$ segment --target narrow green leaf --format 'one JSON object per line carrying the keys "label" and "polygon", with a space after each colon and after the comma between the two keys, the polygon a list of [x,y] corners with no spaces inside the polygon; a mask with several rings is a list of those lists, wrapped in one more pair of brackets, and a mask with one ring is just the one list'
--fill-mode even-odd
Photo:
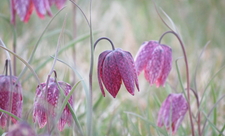
{"label": "narrow green leaf", "polygon": [[[170,27],[168,27],[172,29],[172,32],[173,31],[177,33],[178,33],[176,27],[174,23],[167,13],[161,8],[160,9],[162,12],[167,18],[171,24],[172,26],[172,28]],[[166,26],[169,26],[167,23]],[[164,22],[165,22],[165,21],[164,20]]]}
{"label": "narrow green leaf", "polygon": [[[207,116],[208,117],[209,117],[214,109],[219,103],[224,97],[225,99],[225,94],[221,97],[220,97],[210,110]],[[207,122],[207,119],[204,123],[202,131],[203,133]]]}
{"label": "narrow green leaf", "polygon": [[143,117],[142,116],[132,112],[124,111],[125,114],[126,112],[126,114],[135,116],[141,119],[152,126],[154,128],[162,134],[165,135],[169,135],[166,133],[158,127],[155,125],[156,124],[149,121],[149,120]]}
{"label": "narrow green leaf", "polygon": [[15,115],[10,112],[7,111],[0,108],[0,112],[2,112],[14,118],[19,121],[21,121],[21,119]]}
{"label": "narrow green leaf", "polygon": [[96,103],[94,104],[93,109],[94,110],[96,110],[102,100],[103,96],[101,94],[100,96]]}
{"label": "narrow green leaf", "polygon": [[210,41],[208,41],[205,45],[200,54],[198,57],[197,63],[195,69],[193,79],[192,81],[194,82],[191,84],[194,84],[194,89],[197,93],[198,91],[197,90],[197,86],[196,79],[197,73],[200,63],[200,59],[205,50],[208,45],[209,45]]}
{"label": "narrow green leaf", "polygon": [[67,96],[65,96],[63,91],[59,84],[56,82],[58,86],[60,89],[60,90],[64,97],[64,99],[61,109],[60,107],[59,116],[57,120],[61,117],[60,116],[63,112],[63,111],[67,105],[69,107],[70,111],[75,122],[78,128],[80,133],[81,133],[82,136],[84,135],[82,128],[80,125],[80,124],[75,112],[74,112],[73,108],[68,101],[74,92],[76,88],[79,84],[81,81],[78,81],[73,87],[70,92]]}
{"label": "narrow green leaf", "polygon": [[37,75],[33,69],[30,65],[29,63],[28,63],[22,58],[10,50],[2,46],[0,46],[0,48],[3,48],[4,50],[8,50],[7,51],[15,56],[22,62],[27,66],[25,67],[28,67],[34,76],[38,83],[39,85],[40,83],[40,81]]}
{"label": "narrow green leaf", "polygon": [[[32,61],[33,57],[40,42],[44,34],[51,23],[55,18],[65,7],[64,7],[58,11],[52,18],[45,28],[38,40],[35,46],[34,47],[34,48],[28,61],[29,65]],[[27,68],[26,66],[21,72],[18,77],[19,80],[25,72],[26,72]]]}
{"label": "narrow green leaf", "polygon": [[222,68],[221,66],[221,69],[214,74],[206,85],[205,89],[203,90],[203,94],[201,100],[200,99],[200,103],[199,110],[202,104],[202,102],[205,96],[206,91],[209,86],[213,80],[225,67],[225,64]]}
{"label": "narrow green leaf", "polygon": [[[219,133],[220,133],[220,131],[210,120],[204,111],[202,111],[203,114],[207,120],[207,121],[213,130]],[[204,132],[204,131],[203,130],[203,132]]]}
{"label": "narrow green leaf", "polygon": [[218,136],[224,136],[223,133],[223,132],[225,129],[225,123],[220,132],[220,135]]}

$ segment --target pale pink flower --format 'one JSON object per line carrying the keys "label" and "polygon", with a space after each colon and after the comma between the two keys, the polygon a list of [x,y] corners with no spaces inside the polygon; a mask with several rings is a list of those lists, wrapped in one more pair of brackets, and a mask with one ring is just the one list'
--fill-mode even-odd
{"label": "pale pink flower", "polygon": [[[47,93],[46,90],[46,83],[43,83],[38,86],[36,90],[35,103],[34,102],[33,120],[38,123],[40,128],[43,128],[48,122],[48,117],[50,120],[54,119],[57,114],[57,110],[58,112],[63,101],[60,101],[60,97],[62,97],[60,93],[60,91],[55,80],[56,79],[50,78],[49,83],[47,89]],[[66,123],[69,125],[71,125],[72,121],[72,116],[68,106],[66,106],[63,111],[62,115],[60,115],[60,118],[58,122],[58,128],[61,132],[63,130]],[[60,87],[61,87],[65,94],[65,96],[68,95],[71,90],[71,86],[68,84],[64,82],[60,82],[60,80],[58,83]],[[73,108],[73,103],[74,99],[73,96],[71,96],[68,101]]]}
{"label": "pale pink flower", "polygon": [[64,5],[66,1],[67,0],[10,0],[11,16],[11,23],[15,25],[16,12],[18,14],[22,22],[28,22],[32,13],[34,8],[36,8],[35,9],[37,13],[40,18],[44,18],[44,17],[46,13],[50,16],[52,16],[50,5],[51,7],[54,3],[58,9],[61,9]]}
{"label": "pale pink flower", "polygon": [[10,127],[8,133],[7,131],[7,136],[38,136],[34,133],[36,132],[31,128],[31,126],[25,122],[19,122]]}
{"label": "pale pink flower", "polygon": [[[13,76],[10,76],[0,75],[0,108],[9,112],[10,112],[18,117],[21,117],[22,111],[23,98],[22,95],[22,88],[20,82],[17,81],[17,77]],[[0,112],[0,125],[2,128],[6,126],[7,122],[7,120],[11,118],[12,122],[15,123],[18,121],[15,118],[11,117],[4,113]],[[12,96],[11,101],[11,106],[10,103],[10,96]]]}
{"label": "pale pink flower", "polygon": [[135,65],[137,72],[138,76],[140,74],[143,69],[146,80],[151,84],[149,85],[156,84],[157,87],[162,86],[164,86],[165,82],[172,67],[172,51],[170,47],[166,45],[160,44],[156,41],[148,41],[150,42],[145,42],[140,48],[135,58]]}
{"label": "pale pink flower", "polygon": [[158,116],[157,125],[160,127],[166,126],[167,130],[172,130],[173,133],[177,133],[176,132],[182,121],[183,120],[186,113],[188,109],[188,104],[186,100],[182,94],[170,94],[162,104],[162,105],[159,111]]}
{"label": "pale pink flower", "polygon": [[134,95],[135,85],[135,83],[138,90],[139,90],[138,80],[136,72],[132,55],[128,52],[118,48],[114,50],[108,50],[101,53],[98,60],[98,79],[99,85],[103,95],[105,96],[104,87],[103,89],[103,84],[110,94],[115,98],[121,86],[123,80],[123,82],[126,88],[130,94]]}

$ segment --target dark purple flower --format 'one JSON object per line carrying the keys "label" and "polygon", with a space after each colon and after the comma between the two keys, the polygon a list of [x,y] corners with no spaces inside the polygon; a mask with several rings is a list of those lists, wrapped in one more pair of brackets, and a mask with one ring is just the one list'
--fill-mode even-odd
{"label": "dark purple flower", "polygon": [[37,13],[40,18],[44,18],[44,17],[46,13],[50,16],[52,16],[51,10],[50,7],[51,6],[54,4],[56,5],[58,9],[61,9],[64,5],[66,1],[67,0],[10,0],[11,16],[11,23],[14,24],[15,24],[15,19],[16,13],[18,14],[22,22],[28,22],[32,13],[34,8],[35,8]]}
{"label": "dark purple flower", "polygon": [[170,47],[166,45],[160,44],[156,41],[148,41],[150,42],[145,42],[140,48],[135,58],[135,65],[137,72],[138,76],[140,74],[143,69],[146,80],[151,84],[149,85],[156,84],[157,87],[162,86],[164,86],[165,82],[172,67],[172,51]]}
{"label": "dark purple flower", "polygon": [[9,128],[9,132],[7,132],[7,136],[36,136],[35,132],[30,126],[30,125],[25,122],[17,122],[19,123],[15,124]]}
{"label": "dark purple flower", "polygon": [[[48,115],[50,115],[50,117],[49,119],[54,119],[61,105],[59,105],[63,102],[61,98],[60,100],[60,91],[55,80],[56,79],[50,78],[47,90],[47,93],[46,90],[46,83],[43,83],[38,86],[36,90],[36,94],[34,106],[33,117],[34,122],[36,122],[38,123],[40,128],[42,128],[46,125],[48,121]],[[72,116],[68,106],[66,106],[58,122],[58,128],[61,132],[63,130],[66,123],[69,125],[71,125],[72,121]],[[64,82],[60,82],[60,80],[58,83],[60,87],[61,87],[65,94],[65,96],[68,95],[71,90],[71,86],[68,84]],[[68,101],[73,108],[73,100],[74,100],[73,96],[71,96]]]}
{"label": "dark purple flower", "polygon": [[188,109],[188,104],[186,100],[182,94],[170,94],[162,104],[162,105],[159,111],[158,116],[157,126],[161,127],[165,126],[167,129],[168,130],[172,129],[172,132],[175,133],[180,125]]}
{"label": "dark purple flower", "polygon": [[[9,112],[10,112],[18,117],[21,117],[22,111],[23,98],[22,95],[22,88],[20,82],[17,81],[17,77],[13,76],[10,76],[0,75],[0,108]],[[2,128],[5,127],[8,119],[11,118],[12,122],[15,123],[18,121],[15,118],[11,117],[10,118],[7,114],[0,112],[0,125]],[[12,97],[11,99],[11,103],[10,101],[10,97]]]}
{"label": "dark purple flower", "polygon": [[138,90],[139,90],[138,80],[136,72],[132,55],[128,52],[118,48],[114,50],[108,50],[101,53],[98,60],[98,79],[100,88],[102,92],[103,96],[105,96],[104,88],[103,87],[102,83],[103,83],[105,87],[111,95],[115,98],[121,86],[122,82],[123,81],[126,88],[130,94],[134,95],[135,83]]}

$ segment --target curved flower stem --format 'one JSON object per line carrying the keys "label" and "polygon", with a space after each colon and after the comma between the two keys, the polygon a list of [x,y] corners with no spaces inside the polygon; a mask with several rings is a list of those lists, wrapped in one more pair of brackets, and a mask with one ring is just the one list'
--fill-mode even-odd
{"label": "curved flower stem", "polygon": [[91,54],[90,64],[89,77],[89,95],[87,97],[87,122],[86,120],[87,124],[87,136],[91,136],[92,134],[92,112],[93,108],[92,103],[92,80],[93,70],[94,58],[94,54],[93,39],[92,26],[91,19],[92,15],[91,17],[92,7],[92,0],[90,0],[90,17],[89,21],[87,17],[81,8],[72,0],[70,0],[73,4],[77,6],[77,7],[81,12],[85,19],[89,27],[90,31],[90,38]]}
{"label": "curved flower stem", "polygon": [[[15,54],[17,51],[16,47],[17,49],[17,39],[16,28],[17,27],[13,26],[13,38],[14,36],[13,41],[13,50]],[[16,65],[16,56],[13,56],[13,72],[16,77],[17,72],[16,74],[16,68],[17,70]]]}
{"label": "curved flower stem", "polygon": [[93,41],[92,26],[91,16],[92,14],[91,15],[92,7],[92,0],[90,0],[90,18],[89,22],[90,34],[90,38],[91,58],[90,66],[89,77],[89,87],[90,93],[88,97],[90,98],[86,100],[88,101],[86,102],[90,103],[86,106],[88,106],[87,109],[88,109],[87,114],[87,134],[88,136],[92,136],[92,126],[93,128],[92,121],[93,123],[92,118],[93,107],[92,100],[93,95],[92,82],[93,69],[94,59],[94,52]]}
{"label": "curved flower stem", "polygon": [[201,136],[203,131],[201,131],[201,119],[200,108],[199,110],[200,106],[200,103],[198,95],[196,91],[191,88],[190,89],[194,94],[194,95],[196,98],[198,110],[197,114],[198,118],[197,122],[198,124],[198,130],[199,136]]}
{"label": "curved flower stem", "polygon": [[[186,67],[186,71],[187,85],[187,89],[188,105],[190,122],[191,126],[192,136],[195,136],[194,130],[194,126],[192,117],[192,113],[190,103],[190,84],[189,73],[188,62],[186,53],[183,42],[182,41],[178,34],[173,31],[168,31],[164,33],[162,33],[164,34],[160,37],[159,42],[160,43],[162,39],[166,34],[170,33],[175,35],[179,41],[183,52],[185,63]],[[200,123],[200,117],[198,120],[198,130],[200,130],[200,125],[199,121]],[[201,136],[201,131],[197,132],[199,133],[199,136]]]}
{"label": "curved flower stem", "polygon": [[[5,51],[7,59],[7,60],[11,60],[11,58],[8,51],[6,49]],[[6,47],[4,43],[0,37],[0,46],[4,47],[5,49]]]}
{"label": "curved flower stem", "polygon": [[102,40],[106,40],[109,41],[112,47],[112,50],[115,50],[114,44],[112,42],[109,38],[105,37],[102,37],[98,39],[94,44],[94,50],[96,47],[98,42]]}

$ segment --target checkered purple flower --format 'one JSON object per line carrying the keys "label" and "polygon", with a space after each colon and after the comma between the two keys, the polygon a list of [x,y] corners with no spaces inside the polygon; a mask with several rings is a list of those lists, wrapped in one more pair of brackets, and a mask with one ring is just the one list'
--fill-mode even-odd
{"label": "checkered purple flower", "polygon": [[46,13],[50,16],[52,16],[50,5],[51,7],[54,3],[58,9],[61,9],[64,5],[66,1],[67,0],[10,0],[11,16],[11,23],[14,24],[15,24],[16,13],[18,14],[22,22],[28,22],[32,13],[34,8],[35,8],[37,13],[40,18],[44,18],[44,17]]}
{"label": "checkered purple flower", "polygon": [[134,95],[135,85],[135,83],[138,90],[139,90],[138,80],[136,72],[132,55],[128,52],[118,48],[114,50],[108,50],[101,53],[98,60],[98,79],[100,88],[102,92],[103,96],[105,96],[104,87],[103,89],[103,84],[110,94],[115,98],[121,86],[123,80],[123,82],[126,88],[130,94]]}
{"label": "checkered purple flower", "polygon": [[[47,124],[49,120],[54,119],[61,105],[62,101],[60,98],[60,91],[55,80],[56,79],[50,78],[49,82],[46,93],[46,83],[43,83],[38,86],[36,90],[36,94],[34,106],[33,117],[34,122],[36,122],[38,123],[40,128],[42,128]],[[63,130],[66,123],[69,125],[71,125],[72,121],[72,116],[68,106],[66,106],[63,111],[62,115],[60,115],[60,118],[58,122],[58,128],[61,132]],[[60,87],[61,87],[65,94],[66,95],[68,95],[71,90],[71,86],[68,84],[64,82],[59,81],[58,83]],[[74,100],[73,96],[71,96],[68,101],[73,108],[73,100]]]}
{"label": "checkered purple flower", "polygon": [[159,111],[158,116],[158,117],[157,125],[160,127],[166,126],[167,130],[172,130],[173,133],[177,133],[176,132],[182,121],[183,120],[186,113],[188,109],[188,104],[186,100],[182,94],[170,94],[162,104],[162,105]]}
{"label": "checkered purple flower", "polygon": [[[17,81],[17,77],[13,76],[10,76],[0,75],[0,108],[9,112],[10,112],[18,117],[21,117],[22,113],[22,107],[23,101],[22,92],[22,88],[20,82]],[[7,114],[0,112],[0,125],[3,129],[6,126],[7,122],[7,120],[11,118],[12,122],[15,123],[18,121],[15,118],[11,117],[10,118]],[[10,96],[11,98],[11,103],[10,100]]]}
{"label": "checkered purple flower", "polygon": [[137,72],[138,76],[140,74],[143,69],[146,80],[151,84],[149,85],[156,84],[157,87],[162,86],[164,86],[165,82],[172,67],[172,51],[170,47],[166,45],[160,44],[156,41],[150,41],[144,43],[139,50],[135,58],[135,65]]}

